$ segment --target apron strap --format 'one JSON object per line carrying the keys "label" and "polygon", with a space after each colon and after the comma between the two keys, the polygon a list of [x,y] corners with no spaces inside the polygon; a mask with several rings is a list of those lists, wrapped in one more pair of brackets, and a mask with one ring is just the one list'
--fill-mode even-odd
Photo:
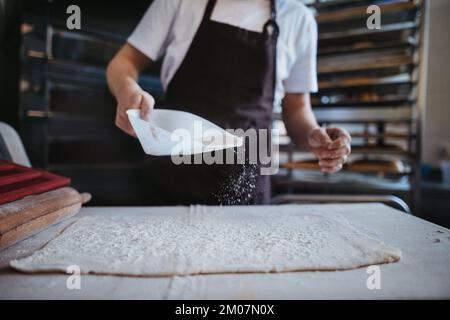
{"label": "apron strap", "polygon": [[216,0],[208,0],[208,2],[203,16],[202,23],[203,23],[209,20],[211,16],[216,3]]}
{"label": "apron strap", "polygon": [[263,28],[263,32],[266,37],[269,36],[278,37],[279,32],[279,28],[277,23],[276,20],[276,0],[270,0],[271,14],[271,18],[265,23]]}
{"label": "apron strap", "polygon": [[270,3],[271,9],[271,20],[276,21],[276,11],[277,13],[276,6],[276,0],[270,0],[271,4]]}
{"label": "apron strap", "polygon": [[[273,34],[272,29],[275,29],[274,33],[278,36],[278,26],[276,22],[276,0],[270,0],[270,8],[271,12],[270,14],[270,18],[265,24],[263,30],[264,34]],[[213,11],[216,4],[217,0],[208,0],[208,1],[202,20],[202,24],[209,20],[210,20]]]}

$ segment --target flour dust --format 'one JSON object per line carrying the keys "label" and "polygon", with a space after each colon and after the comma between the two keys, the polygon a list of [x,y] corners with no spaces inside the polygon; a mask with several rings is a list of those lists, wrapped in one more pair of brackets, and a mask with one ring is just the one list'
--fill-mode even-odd
{"label": "flour dust", "polygon": [[[227,170],[227,178],[221,186],[218,192],[214,195],[220,205],[242,205],[251,204],[255,202],[257,187],[257,179],[259,175],[259,165],[255,164],[249,164],[246,157],[246,161],[242,161],[245,163],[235,165],[227,166],[225,170]],[[241,163],[242,155],[234,150],[235,154],[237,155],[238,163]]]}

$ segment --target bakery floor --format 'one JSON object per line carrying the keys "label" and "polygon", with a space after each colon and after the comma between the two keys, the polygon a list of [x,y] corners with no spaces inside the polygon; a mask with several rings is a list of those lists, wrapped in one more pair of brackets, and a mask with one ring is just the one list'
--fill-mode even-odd
{"label": "bakery floor", "polygon": [[396,263],[380,265],[381,289],[367,289],[368,269],[364,268],[344,271],[326,272],[306,272],[203,275],[163,277],[137,277],[86,275],[81,275],[81,289],[67,290],[66,283],[69,275],[61,274],[22,274],[11,269],[8,265],[10,260],[28,256],[54,237],[66,226],[79,216],[94,215],[136,215],[169,214],[186,209],[182,207],[85,207],[77,216],[67,221],[63,222],[0,252],[0,299],[207,299],[406,299],[450,299],[450,231],[444,228],[413,216],[401,212],[381,204],[329,204],[325,205],[299,205],[298,210],[306,213],[311,206],[332,214],[342,214],[356,227],[365,233],[373,236],[392,246],[399,248],[402,252],[402,259]]}

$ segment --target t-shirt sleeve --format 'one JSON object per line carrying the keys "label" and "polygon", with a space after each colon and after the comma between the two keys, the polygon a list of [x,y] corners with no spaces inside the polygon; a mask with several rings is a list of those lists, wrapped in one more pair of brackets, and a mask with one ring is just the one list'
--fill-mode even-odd
{"label": "t-shirt sleeve", "polygon": [[318,88],[316,67],[317,63],[317,41],[318,37],[317,24],[313,15],[311,12],[307,12],[299,25],[296,42],[296,59],[292,66],[288,77],[284,82],[284,86],[285,92],[298,93],[317,92]]}
{"label": "t-shirt sleeve", "polygon": [[164,54],[169,42],[170,42],[172,31],[172,25],[178,9],[180,0],[155,0],[146,11],[141,20],[127,40],[127,42],[140,51],[149,58],[154,61],[160,58]]}

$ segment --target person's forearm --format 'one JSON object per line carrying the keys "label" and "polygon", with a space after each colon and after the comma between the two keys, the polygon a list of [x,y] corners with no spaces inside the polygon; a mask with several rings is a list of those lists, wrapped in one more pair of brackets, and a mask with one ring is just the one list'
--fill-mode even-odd
{"label": "person's forearm", "polygon": [[119,60],[113,59],[109,65],[106,72],[108,85],[112,94],[117,98],[121,91],[126,90],[132,89],[139,86],[137,82],[139,76],[139,72],[135,66],[127,60],[123,59]]}
{"label": "person's forearm", "polygon": [[128,109],[139,109],[141,118],[145,120],[149,119],[151,109],[154,107],[155,101],[153,97],[139,86],[137,81],[142,70],[151,63],[150,59],[126,42],[118,52],[108,66],[106,73],[108,85],[112,94],[115,96],[117,103],[115,125],[131,136],[135,136],[135,133],[129,121],[127,113]]}
{"label": "person's forearm", "polygon": [[152,61],[138,50],[126,42],[123,47],[119,50],[108,66],[107,71],[107,79],[108,85],[113,95],[118,99],[121,94],[141,90],[137,82],[141,71],[145,69]]}
{"label": "person's forearm", "polygon": [[310,132],[319,127],[319,126],[313,113],[310,102],[309,94],[287,94],[283,102],[283,119],[287,132],[297,147],[304,149],[309,149],[308,140],[308,136]]}

